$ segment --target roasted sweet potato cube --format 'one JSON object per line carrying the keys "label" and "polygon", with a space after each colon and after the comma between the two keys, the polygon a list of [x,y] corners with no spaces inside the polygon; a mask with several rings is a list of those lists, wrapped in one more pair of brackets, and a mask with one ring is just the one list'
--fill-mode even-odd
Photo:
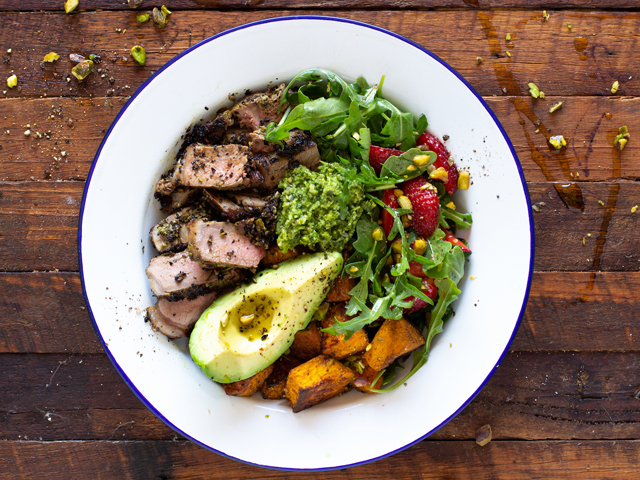
{"label": "roasted sweet potato cube", "polygon": [[425,344],[425,340],[416,327],[402,317],[400,320],[386,320],[376,334],[371,344],[371,348],[364,355],[364,359],[369,366],[375,371],[379,371],[391,364],[394,360],[415,350]]}
{"label": "roasted sweet potato cube", "polygon": [[262,264],[265,266],[269,266],[280,263],[288,259],[293,258],[299,256],[302,252],[301,247],[296,247],[287,251],[286,253],[281,250],[277,245],[273,245],[267,250],[265,255],[262,260]]}
{"label": "roasted sweet potato cube", "polygon": [[264,399],[280,399],[285,398],[284,392],[288,375],[291,370],[303,363],[298,359],[292,355],[280,357],[274,364],[274,369],[263,384],[262,383],[261,392]]}
{"label": "roasted sweet potato cube", "polygon": [[[333,335],[323,332],[322,335],[322,354],[331,356],[339,360],[363,352],[366,348],[369,342],[367,334],[364,330],[360,330],[352,335],[348,341],[345,341],[345,334]],[[344,322],[351,318],[345,314],[345,303],[332,304],[324,319],[322,321],[322,328],[329,328],[334,324],[336,317],[340,322]]]}
{"label": "roasted sweet potato cube", "polygon": [[287,399],[291,405],[294,413],[298,412],[327,400],[346,391],[350,388],[349,384],[356,378],[351,370],[332,358],[325,355],[321,355],[291,370],[287,379],[285,393]]}
{"label": "roasted sweet potato cube", "polygon": [[317,356],[321,353],[321,346],[322,334],[318,322],[314,321],[309,323],[306,329],[301,330],[296,333],[294,341],[290,348],[292,354],[304,362],[309,360]]}
{"label": "roasted sweet potato cube", "polygon": [[[371,384],[375,379],[379,372],[372,369],[364,360],[359,360],[363,366],[361,374],[356,368],[352,368],[356,377],[353,383],[354,387],[361,392],[366,393],[371,393]],[[373,388],[379,389],[382,383],[382,375],[378,380]]]}
{"label": "roasted sweet potato cube", "polygon": [[273,370],[274,366],[273,364],[253,376],[243,380],[226,384],[222,384],[227,395],[234,396],[249,397],[256,393],[261,387]]}
{"label": "roasted sweet potato cube", "polygon": [[349,292],[353,289],[357,282],[356,278],[352,278],[347,276],[341,276],[343,277],[336,278],[332,287],[327,294],[326,300],[330,302],[342,302],[350,300],[351,296],[350,297]]}

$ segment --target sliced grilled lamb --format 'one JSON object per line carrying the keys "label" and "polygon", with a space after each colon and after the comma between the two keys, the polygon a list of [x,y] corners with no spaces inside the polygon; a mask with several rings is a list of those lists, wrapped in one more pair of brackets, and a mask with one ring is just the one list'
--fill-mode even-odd
{"label": "sliced grilled lamb", "polygon": [[277,206],[280,195],[280,192],[276,192],[265,199],[265,203],[260,211],[258,216],[246,219],[236,223],[236,226],[242,228],[244,234],[253,244],[266,249],[275,244],[276,240],[277,210]]}
{"label": "sliced grilled lamb", "polygon": [[163,298],[158,299],[154,307],[147,308],[148,315],[154,329],[159,331],[170,338],[178,338],[186,336],[204,311],[208,308],[218,295],[217,291],[190,300],[186,299],[175,302],[170,302]]}
{"label": "sliced grilled lamb", "polygon": [[232,115],[240,126],[247,127],[255,131],[261,126],[265,126],[271,122],[277,123],[282,117],[282,113],[287,109],[287,103],[280,108],[280,104],[285,87],[285,83],[278,86],[271,88],[264,92],[250,95],[245,98],[238,104],[231,109]]}
{"label": "sliced grilled lamb", "polygon": [[150,237],[158,253],[177,252],[185,249],[188,242],[188,232],[186,224],[193,220],[200,218],[207,218],[208,216],[206,211],[202,205],[195,207],[188,207],[166,218],[154,226],[150,232]]}
{"label": "sliced grilled lamb", "polygon": [[191,187],[201,187],[221,189],[239,189],[249,187],[251,183],[246,171],[249,166],[248,147],[240,145],[207,145],[198,144],[187,147],[183,160],[178,163],[174,172],[174,177],[178,184]]}
{"label": "sliced grilled lamb", "polygon": [[176,212],[183,208],[193,204],[200,196],[200,189],[185,187],[178,187],[169,195],[163,195],[158,197],[161,205],[161,211],[168,214]]}
{"label": "sliced grilled lamb", "polygon": [[250,209],[252,212],[259,213],[267,204],[269,200],[269,197],[263,197],[255,195],[250,195],[243,192],[235,193],[237,192],[229,192],[229,197],[231,197],[237,205]]}
{"label": "sliced grilled lamb", "polygon": [[152,258],[146,271],[153,294],[157,297],[165,297],[170,301],[176,301],[184,299],[194,299],[198,296],[239,283],[244,279],[245,273],[235,268],[225,272],[204,269],[199,263],[190,258],[188,252],[181,252],[173,255],[163,255]]}
{"label": "sliced grilled lamb", "polygon": [[241,228],[225,222],[206,222],[202,220],[197,220],[189,225],[189,250],[193,259],[209,267],[241,267],[251,269],[255,269],[265,254],[264,248],[254,245],[244,234]]}
{"label": "sliced grilled lamb", "polygon": [[[316,144],[311,139],[310,135],[299,129],[291,130],[288,140],[284,141],[282,146],[276,145],[275,153],[259,153],[252,156],[253,161],[265,179],[263,185],[268,188],[275,188],[281,179],[285,176],[287,171],[296,167],[300,164],[312,170],[316,170],[320,163],[321,158]],[[254,143],[250,149],[254,152]]]}
{"label": "sliced grilled lamb", "polygon": [[226,110],[221,113],[211,122],[200,124],[196,124],[191,127],[186,134],[180,149],[177,155],[177,159],[182,159],[189,145],[198,144],[217,144],[222,143],[227,130],[234,125],[235,121],[230,110]]}
{"label": "sliced grilled lamb", "polygon": [[222,216],[232,222],[237,222],[250,216],[250,212],[246,210],[228,198],[223,193],[212,190],[204,189],[203,194],[207,202],[220,212]]}

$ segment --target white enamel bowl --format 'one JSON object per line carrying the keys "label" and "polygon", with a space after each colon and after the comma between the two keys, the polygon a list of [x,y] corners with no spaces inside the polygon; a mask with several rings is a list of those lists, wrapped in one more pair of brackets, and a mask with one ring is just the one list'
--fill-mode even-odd
{"label": "white enamel bowl", "polygon": [[[339,468],[368,462],[400,451],[434,432],[461,411],[483,387],[500,362],[514,336],[525,307],[533,263],[533,231],[527,191],[520,166],[506,134],[485,103],[457,73],[427,50],[389,31],[343,19],[312,17],[288,17],[267,20],[227,31],[195,45],[168,63],[140,88],[118,115],[100,146],[87,181],[80,218],[79,246],[84,295],[97,331],[115,367],[142,402],[172,428],[206,448],[238,460],[265,467],[302,470]],[[149,230],[161,217],[152,187],[169,165],[186,127],[225,104],[228,93],[262,89],[270,82],[286,81],[311,66],[327,68],[352,81],[361,75],[374,84],[385,74],[384,96],[416,114],[426,113],[432,133],[450,135],[447,145],[460,165],[470,169],[473,186],[455,197],[460,210],[473,212],[474,226],[467,234],[473,252],[456,306],[456,315],[434,341],[430,361],[405,386],[385,395],[366,395],[354,391],[295,415],[284,402],[263,400],[259,394],[249,398],[227,397],[220,386],[208,380],[190,359],[186,341],[169,342],[143,321],[144,309],[154,303],[144,271],[154,251],[148,239]],[[259,54],[260,39],[269,39],[269,53]]]}

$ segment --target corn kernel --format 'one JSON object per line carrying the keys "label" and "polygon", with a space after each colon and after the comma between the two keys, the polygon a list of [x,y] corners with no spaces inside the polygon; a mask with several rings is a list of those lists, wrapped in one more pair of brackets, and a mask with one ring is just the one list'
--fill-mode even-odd
{"label": "corn kernel", "polygon": [[430,161],[431,159],[432,158],[428,155],[418,155],[413,158],[413,163],[416,167],[421,168],[425,167]]}
{"label": "corn kernel", "polygon": [[445,183],[449,182],[448,181],[448,172],[442,167],[440,167],[435,170],[429,174],[429,178],[439,180]]}
{"label": "corn kernel", "polygon": [[423,255],[426,251],[427,247],[426,242],[424,239],[419,239],[414,242],[413,241],[412,247],[413,251],[418,255]]}
{"label": "corn kernel", "polygon": [[394,189],[394,191],[393,192],[396,197],[399,197],[404,195],[404,192],[402,190],[398,189]]}
{"label": "corn kernel", "polygon": [[397,238],[392,244],[391,247],[393,252],[397,253],[401,253],[402,251],[402,243],[401,239]]}
{"label": "corn kernel", "polygon": [[461,190],[467,190],[469,189],[470,179],[470,175],[468,171],[463,171],[459,173],[458,184],[458,189]]}
{"label": "corn kernel", "polygon": [[456,206],[453,201],[451,201],[445,206],[453,210],[456,210]]}
{"label": "corn kernel", "polygon": [[352,266],[349,270],[349,272],[353,274],[357,273],[359,269],[357,268],[359,267]]}
{"label": "corn kernel", "polygon": [[415,171],[416,169],[417,168],[413,165],[408,165],[410,166],[407,166],[406,170],[409,171]]}
{"label": "corn kernel", "polygon": [[404,209],[412,209],[412,205],[410,200],[407,196],[402,195],[396,198],[400,207]]}
{"label": "corn kernel", "polygon": [[407,228],[411,226],[411,218],[407,215],[403,215],[401,218],[402,223],[405,228]]}
{"label": "corn kernel", "polygon": [[382,229],[381,228],[377,228],[373,231],[372,235],[372,239],[373,237],[374,241],[382,241],[384,238],[384,234]]}

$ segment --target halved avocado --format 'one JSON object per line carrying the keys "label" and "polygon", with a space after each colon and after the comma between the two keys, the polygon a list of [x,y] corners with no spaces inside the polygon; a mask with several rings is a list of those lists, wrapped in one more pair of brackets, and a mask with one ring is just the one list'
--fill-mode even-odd
{"label": "halved avocado", "polygon": [[263,271],[255,277],[255,283],[243,286],[219,298],[201,315],[190,337],[189,347],[192,358],[207,376],[220,383],[230,383],[250,377],[272,364],[290,347],[297,331],[306,327],[318,307],[324,299],[332,281],[342,269],[343,261],[341,253],[335,252],[326,253],[322,252],[297,257],[281,263],[279,268]]}

